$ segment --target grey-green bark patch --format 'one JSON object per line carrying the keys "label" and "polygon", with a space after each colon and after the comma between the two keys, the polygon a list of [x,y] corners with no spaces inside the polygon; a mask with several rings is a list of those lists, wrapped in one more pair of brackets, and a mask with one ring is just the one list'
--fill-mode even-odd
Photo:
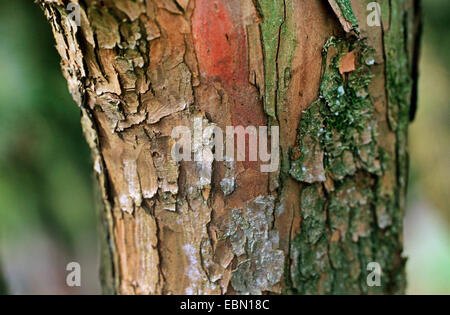
{"label": "grey-green bark patch", "polygon": [[299,128],[298,144],[293,150],[293,157],[295,158],[292,162],[290,173],[292,177],[299,181],[308,183],[321,182],[325,181],[325,171],[323,163],[324,155],[324,150],[321,142],[321,135],[325,132],[324,125],[324,118],[321,113],[322,102],[318,101],[312,105],[303,115]]}
{"label": "grey-green bark patch", "polygon": [[326,216],[324,209],[325,201],[324,195],[322,189],[317,185],[306,186],[302,192],[301,197],[301,208],[304,210],[302,214],[302,226],[307,236],[307,240],[309,244],[314,244],[325,234],[325,230]]}
{"label": "grey-green bark patch", "polygon": [[247,202],[244,210],[240,209],[232,209],[232,220],[223,237],[230,239],[234,253],[238,258],[238,264],[236,268],[232,273],[231,284],[236,291],[241,294],[260,294],[266,291],[275,291],[273,287],[281,281],[283,273],[284,261],[284,252],[279,249],[279,240],[278,231],[273,228],[275,200],[272,196],[267,197],[261,196],[251,201]]}

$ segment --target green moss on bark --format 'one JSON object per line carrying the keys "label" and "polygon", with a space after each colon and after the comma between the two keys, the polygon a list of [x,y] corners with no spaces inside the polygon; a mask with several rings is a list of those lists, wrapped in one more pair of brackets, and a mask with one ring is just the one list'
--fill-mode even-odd
{"label": "green moss on bark", "polygon": [[[300,230],[291,244],[291,258],[293,262],[290,272],[292,283],[291,291],[302,294],[320,293],[339,294],[402,293],[405,287],[404,260],[401,256],[402,213],[398,198],[401,188],[385,187],[382,178],[385,173],[395,171],[389,162],[390,158],[378,143],[377,120],[373,100],[369,92],[369,87],[373,78],[374,50],[363,40],[330,38],[324,46],[323,61],[323,73],[318,100],[303,113],[299,127],[297,143],[291,154],[291,176],[306,185],[302,192],[301,199],[302,220]],[[367,283],[367,265],[371,262],[379,262],[383,273],[380,287],[369,287]],[[350,54],[355,55],[354,67],[343,67],[344,60]],[[398,148],[404,150],[407,145],[398,137]],[[401,169],[397,175],[402,176]]]}
{"label": "green moss on bark", "polygon": [[358,22],[353,10],[350,0],[335,0],[339,7],[341,12],[345,19],[351,23],[354,31],[355,30],[358,34],[359,33]]}
{"label": "green moss on bark", "polygon": [[[364,41],[356,41],[352,43],[342,39],[330,38],[324,46],[324,71],[320,88],[320,98],[303,114],[299,129],[298,144],[293,150],[293,158],[290,173],[295,179],[309,183],[325,181],[325,173],[336,180],[341,180],[349,175],[354,175],[357,169],[363,169],[374,174],[379,174],[381,170],[378,159],[378,148],[376,142],[376,128],[373,103],[368,90],[373,75],[371,69],[373,65],[374,54],[373,49],[367,46]],[[354,54],[358,57],[355,61],[357,69],[348,74],[340,72],[341,61],[346,54]]]}

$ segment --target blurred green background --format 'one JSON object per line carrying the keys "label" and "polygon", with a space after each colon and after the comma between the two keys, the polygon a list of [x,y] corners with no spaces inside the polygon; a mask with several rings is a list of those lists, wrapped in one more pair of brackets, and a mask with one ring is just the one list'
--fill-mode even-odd
{"label": "blurred green background", "polygon": [[[70,97],[59,67],[59,60],[49,26],[39,8],[30,0],[0,0],[0,264],[10,292],[16,294],[91,294],[100,292],[98,277],[98,250],[96,231],[96,214],[89,151],[82,137],[79,110]],[[449,198],[450,158],[450,35],[450,0],[427,0],[422,2],[426,14],[422,51],[418,114],[410,129],[411,172],[408,207],[405,222],[405,254],[409,256],[407,268],[409,285],[408,294],[450,294],[450,203]],[[66,265],[73,261],[80,262],[82,270],[82,288],[70,288],[65,285]],[[0,274],[0,293],[4,285]]]}

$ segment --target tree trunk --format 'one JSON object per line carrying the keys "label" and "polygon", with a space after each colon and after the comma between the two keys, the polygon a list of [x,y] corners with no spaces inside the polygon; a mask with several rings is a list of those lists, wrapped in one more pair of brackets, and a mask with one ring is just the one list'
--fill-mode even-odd
{"label": "tree trunk", "polygon": [[[334,293],[403,293],[405,288],[402,230],[407,178],[407,127],[414,110],[418,22],[418,0],[380,1],[381,26],[368,26],[368,0],[177,0],[79,0],[80,27],[63,0],[40,0],[53,31],[70,91],[81,110],[84,134],[92,150],[95,172],[100,184],[103,203],[102,220],[104,239],[102,278],[105,293],[131,294]],[[280,167],[271,173],[261,171],[262,161],[176,161],[170,152],[176,140],[171,137],[174,127],[187,126],[195,132],[199,127],[216,126],[224,130],[229,126],[279,126],[280,138],[273,133],[270,143],[279,143]],[[377,262],[382,270],[380,286],[368,286],[369,262]],[[205,144],[205,138],[192,149],[196,154]]]}

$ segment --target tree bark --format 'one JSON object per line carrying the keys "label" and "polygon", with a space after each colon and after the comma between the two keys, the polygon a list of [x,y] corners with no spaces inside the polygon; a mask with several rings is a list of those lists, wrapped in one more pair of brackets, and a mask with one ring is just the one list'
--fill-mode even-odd
{"label": "tree bark", "polygon": [[[415,79],[417,63],[418,0],[381,1],[381,27],[370,27],[366,22],[368,0],[136,0],[72,1],[80,5],[80,27],[69,15],[67,0],[39,0],[53,31],[70,91],[81,110],[84,134],[92,151],[95,172],[101,186],[103,239],[102,283],[105,293],[140,294],[325,293],[403,293],[405,288],[404,259],[402,255],[402,229],[408,168],[407,127],[415,105]],[[171,155],[173,128],[182,125],[195,129],[195,121],[201,121],[204,126],[279,126],[280,169],[271,173],[260,172],[261,162],[176,162]],[[366,282],[369,262],[376,262],[382,267],[381,286],[370,287]]]}

